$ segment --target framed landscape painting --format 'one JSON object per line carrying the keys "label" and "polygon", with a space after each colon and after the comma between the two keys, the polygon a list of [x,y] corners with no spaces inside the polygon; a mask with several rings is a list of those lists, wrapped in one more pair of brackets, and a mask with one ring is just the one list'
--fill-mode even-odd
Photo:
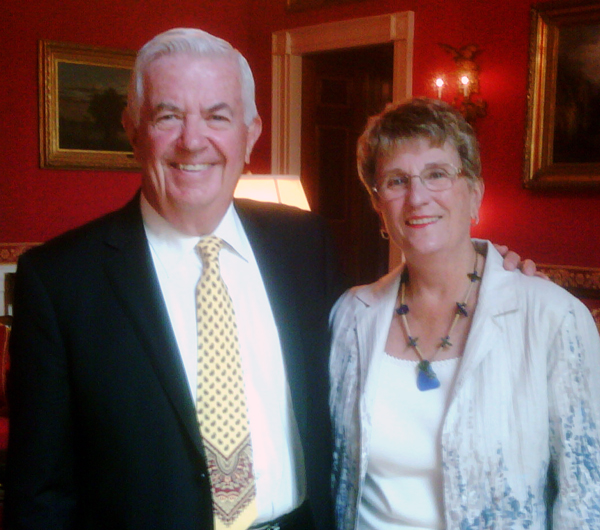
{"label": "framed landscape painting", "polygon": [[40,150],[41,168],[81,169],[102,169],[111,170],[136,169],[138,165],[121,124],[121,114],[126,104],[128,82],[135,58],[135,52],[48,41],[41,41],[39,49],[40,131]]}

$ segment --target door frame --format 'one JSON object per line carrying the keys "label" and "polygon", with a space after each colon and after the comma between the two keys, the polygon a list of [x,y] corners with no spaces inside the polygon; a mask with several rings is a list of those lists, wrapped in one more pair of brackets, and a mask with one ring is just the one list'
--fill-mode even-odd
{"label": "door frame", "polygon": [[[414,26],[414,11],[405,11],[381,15],[327,23],[279,31],[272,34],[272,106],[271,171],[275,174],[291,174],[300,175],[301,161],[302,56],[309,53],[330,51],[378,44],[393,43],[394,48],[393,69],[393,84],[392,97],[395,102],[412,96],[412,77]],[[401,258],[398,250],[390,244],[390,266],[395,265]]]}

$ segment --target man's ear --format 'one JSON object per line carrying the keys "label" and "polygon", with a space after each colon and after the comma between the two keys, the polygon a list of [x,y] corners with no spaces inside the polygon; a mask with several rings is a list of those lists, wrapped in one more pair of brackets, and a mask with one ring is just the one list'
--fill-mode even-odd
{"label": "man's ear", "polygon": [[131,145],[135,151],[137,139],[137,129],[132,119],[130,114],[129,107],[125,107],[122,113],[121,122],[124,128],[129,141]]}
{"label": "man's ear", "polygon": [[247,165],[250,161],[250,156],[254,146],[260,135],[262,131],[262,122],[261,117],[257,115],[252,122],[248,127],[248,131],[247,135],[245,157],[245,162]]}

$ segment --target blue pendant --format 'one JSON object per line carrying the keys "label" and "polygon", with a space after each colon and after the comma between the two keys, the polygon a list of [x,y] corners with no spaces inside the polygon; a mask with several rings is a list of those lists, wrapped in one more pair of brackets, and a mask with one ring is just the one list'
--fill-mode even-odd
{"label": "blue pendant", "polygon": [[417,386],[420,391],[425,391],[433,389],[440,387],[440,382],[437,377],[431,366],[430,362],[426,360],[422,360],[418,365],[418,369]]}

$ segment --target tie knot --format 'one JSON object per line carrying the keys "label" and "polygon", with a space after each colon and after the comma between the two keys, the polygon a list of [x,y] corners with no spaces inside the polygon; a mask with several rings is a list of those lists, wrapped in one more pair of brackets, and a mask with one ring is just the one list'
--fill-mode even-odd
{"label": "tie knot", "polygon": [[198,242],[197,247],[199,251],[204,264],[208,266],[210,264],[218,263],[219,252],[224,245],[224,241],[220,238],[216,236],[209,236],[203,238]]}

